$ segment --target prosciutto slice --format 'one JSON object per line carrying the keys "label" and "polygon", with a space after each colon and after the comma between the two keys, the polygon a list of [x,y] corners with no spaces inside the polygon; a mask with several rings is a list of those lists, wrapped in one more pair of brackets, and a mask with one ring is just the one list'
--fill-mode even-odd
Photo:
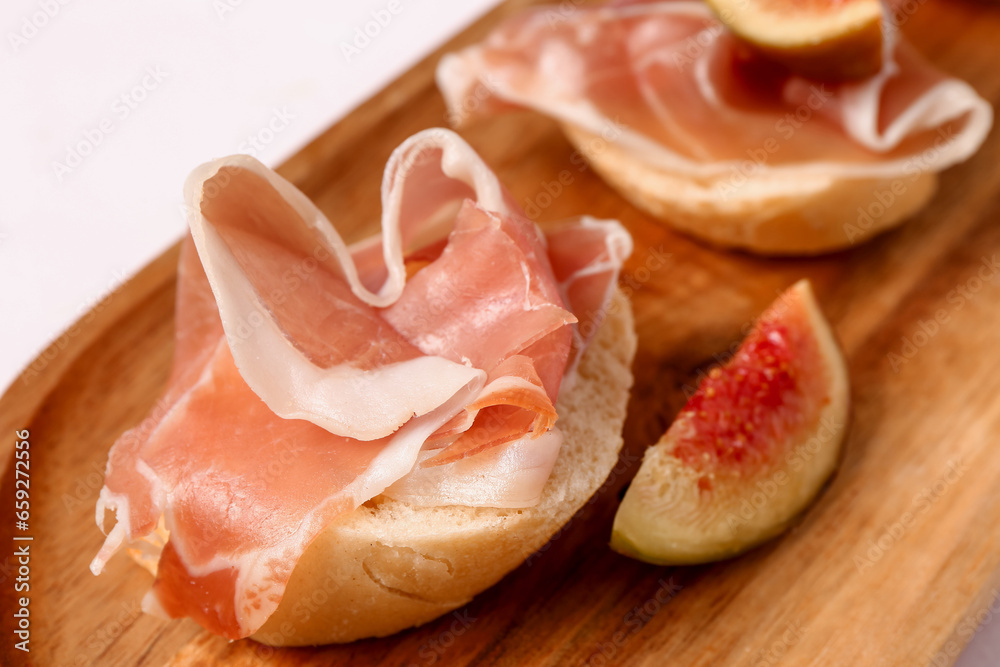
{"label": "prosciutto slice", "polygon": [[[601,312],[631,247],[630,237],[616,221],[572,220],[547,238],[521,213],[490,170],[462,140],[447,130],[428,130],[409,139],[391,157],[384,177],[382,234],[350,247],[301,192],[253,159],[238,155],[202,166],[191,175],[186,188],[191,234],[182,247],[177,300],[175,361],[166,392],[151,415],[112,446],[96,515],[103,529],[106,510],[115,512],[115,523],[90,567],[96,575],[119,547],[134,543],[155,566],[155,584],[144,600],[144,609],[171,617],[189,617],[232,640],[254,633],[277,607],[296,562],[314,538],[331,522],[381,493],[414,503],[525,507],[537,502],[562,444],[554,405],[584,338],[575,323]],[[603,275],[605,284],[580,300],[572,286],[589,275]],[[583,242],[565,231],[579,227]]]}
{"label": "prosciutto slice", "polygon": [[482,43],[442,58],[436,76],[454,122],[462,123],[476,116],[519,107],[531,108],[626,148],[636,158],[655,168],[680,172],[695,178],[715,179],[750,170],[756,175],[788,173],[850,178],[914,176],[923,171],[938,171],[969,157],[981,145],[992,123],[992,108],[967,84],[944,75],[926,62],[884,21],[884,65],[880,74],[860,82],[833,84],[799,78],[753,54],[720,24],[702,2],[671,1],[619,3],[595,7],[540,6],[506,20]]}

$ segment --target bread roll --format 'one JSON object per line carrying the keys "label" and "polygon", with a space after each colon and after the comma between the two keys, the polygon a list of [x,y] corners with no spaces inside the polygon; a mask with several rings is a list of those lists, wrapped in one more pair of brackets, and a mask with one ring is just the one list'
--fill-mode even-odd
{"label": "bread roll", "polygon": [[429,621],[470,601],[474,595],[493,585],[547,542],[601,486],[616,464],[623,441],[622,430],[632,377],[630,368],[637,344],[629,300],[618,290],[601,327],[581,359],[576,382],[560,395],[557,407],[564,443],[539,505],[521,509],[476,508],[463,506],[416,507],[380,495],[327,528],[310,546],[296,566],[278,609],[252,638],[275,647],[348,642],[362,638],[388,635]]}
{"label": "bread roll", "polygon": [[[804,255],[826,253],[850,247],[898,225],[923,207],[936,191],[937,173],[927,170],[916,175],[914,180],[897,178],[875,179],[847,179],[801,173],[792,176],[751,174],[725,198],[719,196],[718,182],[731,176],[708,180],[698,180],[687,174],[654,168],[636,159],[615,143],[602,141],[597,135],[565,123],[562,128],[570,141],[588,160],[596,172],[636,207],[681,231],[716,245],[770,255]],[[598,151],[590,149],[594,144],[603,147]],[[879,194],[889,203],[880,203]]]}

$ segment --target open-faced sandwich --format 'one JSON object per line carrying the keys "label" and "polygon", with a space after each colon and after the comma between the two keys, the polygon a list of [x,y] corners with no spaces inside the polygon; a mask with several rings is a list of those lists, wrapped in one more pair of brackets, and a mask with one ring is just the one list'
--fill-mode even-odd
{"label": "open-faced sandwich", "polygon": [[935,190],[938,172],[973,155],[992,125],[992,108],[970,86],[933,68],[903,39],[878,0],[776,2],[769,0],[666,1],[617,2],[602,6],[568,4],[534,7],[505,21],[484,42],[443,58],[436,74],[454,124],[510,108],[530,108],[555,118],[577,149],[602,177],[635,205],[680,230],[716,244],[770,254],[807,254],[836,250],[862,241],[905,220],[927,202]]}
{"label": "open-faced sandwich", "polygon": [[620,224],[583,217],[540,231],[522,212],[481,159],[454,133],[436,128],[412,136],[394,152],[384,172],[382,234],[347,246],[334,225],[295,187],[247,155],[224,158],[196,168],[186,185],[190,233],[182,248],[178,282],[175,361],[165,394],[145,422],[120,437],[111,450],[96,517],[108,537],[90,567],[97,574],[123,545],[156,575],[142,608],[171,618],[188,617],[228,639],[251,637],[272,645],[320,644],[394,633],[454,609],[510,571],[553,535],[600,486],[617,461],[635,343],[629,303],[617,289],[617,276],[633,242]]}

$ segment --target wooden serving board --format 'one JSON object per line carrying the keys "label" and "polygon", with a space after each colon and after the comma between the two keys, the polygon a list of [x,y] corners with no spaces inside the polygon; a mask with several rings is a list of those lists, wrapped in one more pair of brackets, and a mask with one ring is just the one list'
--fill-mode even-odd
{"label": "wooden serving board", "polygon": [[[632,208],[583,166],[553,123],[527,111],[484,121],[464,134],[521,202],[535,202],[543,222],[581,213],[620,218],[638,243],[623,278],[633,293],[640,343],[621,463],[602,490],[543,551],[457,613],[389,638],[314,649],[273,650],[250,641],[227,643],[189,621],[167,622],[139,613],[138,602],[151,577],[122,554],[96,579],[87,566],[103,540],[92,518],[108,449],[118,435],[141,420],[163,390],[171,360],[176,246],[97,307],[15,383],[0,402],[5,468],[0,498],[0,543],[12,545],[14,429],[31,431],[31,658],[36,665],[528,665],[690,665],[910,665],[951,663],[997,596],[1000,534],[1000,272],[988,267],[1000,254],[1000,136],[995,130],[977,156],[942,175],[940,192],[926,209],[900,229],[855,249],[818,259],[777,261],[714,250],[671,232]],[[788,534],[734,561],[702,567],[658,568],[615,555],[606,545],[615,508],[646,444],[656,440],[684,402],[684,390],[783,288],[808,276],[844,347],[852,375],[853,419],[841,468],[816,504]],[[385,161],[394,147],[418,129],[446,125],[445,110],[431,78],[440,53],[480,40],[493,25],[527,2],[515,0],[496,9],[315,140],[280,169],[354,239],[373,231],[379,218],[378,189]],[[995,104],[1000,100],[1000,74],[996,62],[1000,9],[974,3],[927,0],[904,25],[904,32],[943,69],[968,81]],[[0,663],[21,665],[26,655],[13,649],[14,559],[6,545],[0,560]],[[562,193],[551,193],[564,171]]]}

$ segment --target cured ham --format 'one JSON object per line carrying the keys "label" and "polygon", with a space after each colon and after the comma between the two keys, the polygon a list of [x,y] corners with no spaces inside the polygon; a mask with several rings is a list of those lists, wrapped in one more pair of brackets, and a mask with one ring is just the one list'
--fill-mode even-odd
{"label": "cured ham", "polygon": [[[191,234],[182,248],[177,299],[175,361],[166,392],[151,416],[113,445],[96,513],[101,527],[109,509],[116,519],[91,567],[96,575],[120,546],[141,544],[145,560],[158,561],[144,609],[171,617],[189,617],[232,640],[255,633],[278,606],[294,566],[311,541],[336,518],[382,493],[413,503],[521,507],[537,503],[561,446],[555,403],[586,337],[577,321],[598,322],[632,242],[617,221],[573,220],[546,236],[527,220],[480,158],[452,132],[431,129],[410,138],[389,159],[382,188],[382,234],[349,247],[324,215],[291,185],[250,157],[235,156],[204,165],[193,173],[186,186]],[[602,277],[594,289],[579,290],[589,275]]]}
{"label": "cured ham", "polygon": [[537,7],[508,19],[482,43],[442,58],[436,76],[455,122],[518,107],[531,108],[585,131],[625,148],[633,158],[656,168],[712,182],[722,196],[733,175],[793,174],[850,178],[914,177],[923,171],[939,171],[968,157],[979,148],[992,123],[992,109],[969,85],[943,74],[924,61],[888,22],[883,22],[885,56],[880,74],[859,82],[832,84],[800,78],[754,54],[723,28],[704,3],[684,1],[618,3],[594,7]]}

